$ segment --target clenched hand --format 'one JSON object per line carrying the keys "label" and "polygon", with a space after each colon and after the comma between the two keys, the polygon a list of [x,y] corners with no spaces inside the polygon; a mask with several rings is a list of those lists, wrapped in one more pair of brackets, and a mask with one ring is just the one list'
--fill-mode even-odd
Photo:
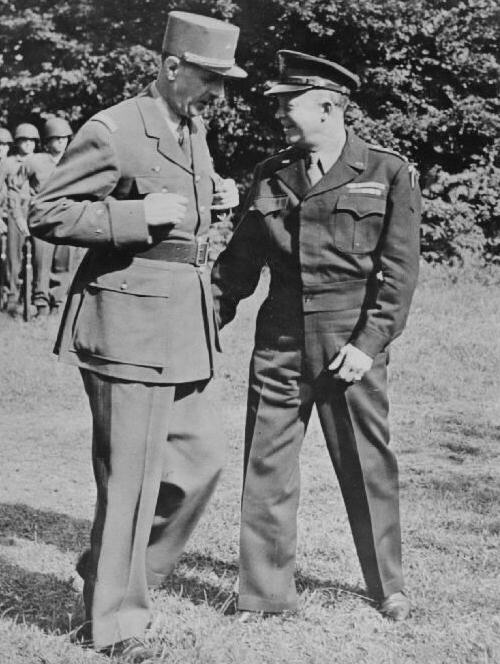
{"label": "clenched hand", "polygon": [[168,225],[175,226],[182,222],[186,214],[188,201],[186,197],[179,194],[171,193],[150,193],[144,197],[145,214],[146,222],[149,226],[156,227]]}
{"label": "clenched hand", "polygon": [[338,377],[347,382],[351,383],[360,381],[365,373],[370,370],[373,363],[373,359],[365,353],[351,344],[345,344],[340,350],[328,367],[330,371],[338,371]]}

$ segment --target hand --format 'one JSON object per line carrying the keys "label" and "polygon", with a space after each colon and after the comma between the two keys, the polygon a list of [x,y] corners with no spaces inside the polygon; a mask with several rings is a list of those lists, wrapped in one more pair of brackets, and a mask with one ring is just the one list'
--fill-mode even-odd
{"label": "hand", "polygon": [[347,382],[351,383],[360,381],[366,372],[369,371],[373,363],[373,359],[365,353],[351,344],[345,344],[340,350],[328,367],[330,371],[338,371],[338,377]]}
{"label": "hand", "polygon": [[144,201],[146,223],[150,226],[155,227],[169,225],[173,227],[181,223],[186,214],[188,201],[187,198],[179,194],[171,193],[152,193],[145,196]]}
{"label": "hand", "polygon": [[212,210],[225,210],[239,206],[239,193],[235,181],[230,178],[225,179],[219,178],[216,184],[212,205]]}

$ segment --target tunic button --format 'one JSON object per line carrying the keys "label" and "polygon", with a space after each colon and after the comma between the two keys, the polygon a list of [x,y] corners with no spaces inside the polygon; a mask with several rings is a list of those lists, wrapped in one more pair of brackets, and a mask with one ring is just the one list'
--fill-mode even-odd
{"label": "tunic button", "polygon": [[166,187],[163,187],[161,190],[162,193],[166,193],[168,191]]}
{"label": "tunic button", "polygon": [[120,289],[123,290],[123,291],[128,289],[128,284],[125,282],[124,282],[120,285]]}
{"label": "tunic button", "polygon": [[197,175],[196,175],[194,179],[195,179],[195,182],[199,182],[201,180],[201,176]]}
{"label": "tunic button", "polygon": [[152,170],[155,172],[159,172],[160,170],[160,166],[155,166],[151,168],[153,169]]}

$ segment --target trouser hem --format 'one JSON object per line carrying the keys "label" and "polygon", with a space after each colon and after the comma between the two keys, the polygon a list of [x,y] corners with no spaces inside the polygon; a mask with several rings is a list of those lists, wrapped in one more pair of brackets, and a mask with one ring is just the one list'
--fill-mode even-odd
{"label": "trouser hem", "polygon": [[248,595],[240,595],[238,598],[238,610],[243,611],[278,613],[290,610],[296,610],[297,606],[297,601],[288,602],[267,600],[260,597]]}
{"label": "trouser hem", "polygon": [[396,578],[383,583],[383,589],[378,592],[371,595],[373,599],[379,602],[383,601],[388,596],[398,592],[404,592],[404,581],[400,578]]}
{"label": "trouser hem", "polygon": [[99,651],[114,645],[114,644],[133,637],[143,639],[147,628],[151,620],[151,611],[144,609],[136,609],[116,613],[106,618],[93,621],[93,634],[94,648]]}

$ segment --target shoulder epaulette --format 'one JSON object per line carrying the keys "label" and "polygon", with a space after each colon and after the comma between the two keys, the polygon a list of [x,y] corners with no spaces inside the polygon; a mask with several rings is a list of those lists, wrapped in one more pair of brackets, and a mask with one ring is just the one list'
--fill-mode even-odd
{"label": "shoulder epaulette", "polygon": [[390,154],[397,157],[406,162],[408,162],[408,159],[403,155],[391,149],[387,148],[377,145],[373,144],[369,144],[368,147],[372,150],[385,153]]}
{"label": "shoulder epaulette", "polygon": [[104,112],[99,112],[90,119],[92,121],[96,121],[102,124],[112,133],[117,132],[118,126],[113,119],[109,115]]}

